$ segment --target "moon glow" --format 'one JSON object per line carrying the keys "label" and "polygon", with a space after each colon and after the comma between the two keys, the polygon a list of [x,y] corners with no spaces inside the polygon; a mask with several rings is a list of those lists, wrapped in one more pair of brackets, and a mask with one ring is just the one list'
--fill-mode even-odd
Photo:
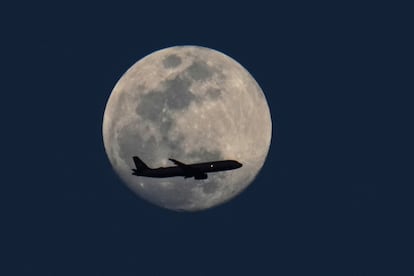
{"label": "moon glow", "polygon": [[[263,92],[252,76],[238,63],[230,57],[212,49],[196,46],[177,46],[156,51],[140,60],[127,70],[114,87],[106,105],[102,127],[105,150],[113,168],[129,188],[142,198],[156,205],[173,210],[194,211],[206,209],[223,203],[234,197],[251,184],[264,164],[269,149],[271,138],[271,119],[268,105]],[[161,178],[138,177],[131,174],[131,169],[135,167],[132,158],[135,154],[151,168],[173,166],[167,158],[173,158],[188,164],[230,159],[239,161],[244,167],[230,171],[209,173],[206,180],[185,179],[181,177]]]}

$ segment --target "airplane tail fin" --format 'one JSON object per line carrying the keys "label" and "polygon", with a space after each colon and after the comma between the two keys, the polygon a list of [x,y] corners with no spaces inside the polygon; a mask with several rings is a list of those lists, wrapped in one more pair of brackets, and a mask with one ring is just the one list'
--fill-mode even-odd
{"label": "airplane tail fin", "polygon": [[140,171],[149,170],[150,168],[140,159],[136,156],[133,156],[133,160],[135,164],[136,167],[136,171]]}

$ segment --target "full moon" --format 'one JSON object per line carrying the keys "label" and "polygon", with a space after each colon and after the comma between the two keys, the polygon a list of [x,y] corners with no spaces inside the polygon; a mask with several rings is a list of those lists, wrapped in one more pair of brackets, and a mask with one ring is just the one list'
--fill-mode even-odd
{"label": "full moon", "polygon": [[[266,160],[271,140],[272,124],[268,105],[263,91],[248,71],[232,58],[218,51],[198,46],[176,46],[153,52],[132,65],[116,84],[107,102],[103,118],[103,138],[105,150],[113,168],[127,186],[142,198],[161,207],[178,211],[199,211],[219,205],[232,199],[252,183]],[[151,168],[174,166],[168,159],[173,158],[187,164],[226,160],[237,160],[243,167],[233,170],[208,173],[208,178],[202,180],[182,177],[154,178],[131,175],[134,168],[133,156],[137,156]]]}

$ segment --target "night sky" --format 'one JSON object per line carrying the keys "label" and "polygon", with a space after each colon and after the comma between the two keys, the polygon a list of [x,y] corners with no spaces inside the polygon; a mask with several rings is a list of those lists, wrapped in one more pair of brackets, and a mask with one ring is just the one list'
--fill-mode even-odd
{"label": "night sky", "polygon": [[[397,41],[401,30],[390,23],[405,25],[404,16],[397,16],[394,9],[384,5],[295,3],[264,6],[256,2],[230,4],[209,2],[169,3],[138,3],[133,5],[117,4],[22,4],[6,5],[1,9],[2,51],[2,145],[1,216],[0,275],[382,275],[409,275],[404,264],[413,259],[405,240],[412,215],[405,200],[397,200],[396,193],[405,194],[404,189],[395,190],[396,185],[408,182],[402,175],[391,172],[393,165],[385,166],[382,159],[391,160],[399,145],[392,141],[401,122],[392,120],[388,114],[405,116],[388,92],[404,89],[393,76],[385,74],[398,59],[398,45],[405,45],[405,37]],[[262,88],[269,103],[273,124],[272,144],[265,165],[256,179],[243,193],[226,204],[199,213],[179,213],[159,208],[140,199],[124,185],[112,169],[104,150],[101,131],[104,108],[113,87],[124,72],[139,59],[156,50],[171,46],[188,44],[214,48],[234,58],[250,72]],[[397,169],[409,169],[407,164]],[[397,212],[397,206],[406,212]]]}

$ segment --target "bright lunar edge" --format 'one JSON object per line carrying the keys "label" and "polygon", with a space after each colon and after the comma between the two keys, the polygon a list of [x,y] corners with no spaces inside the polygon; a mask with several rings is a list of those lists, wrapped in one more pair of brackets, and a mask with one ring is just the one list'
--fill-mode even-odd
{"label": "bright lunar edge", "polygon": [[[103,140],[107,155],[114,169],[130,189],[147,201],[162,207],[179,211],[199,211],[224,203],[243,191],[254,180],[264,163],[270,146],[272,127],[269,109],[264,93],[251,75],[238,63],[227,55],[208,48],[196,46],[177,46],[156,51],[135,63],[120,79],[115,86],[108,100],[103,119]],[[175,166],[167,158],[173,158],[187,164],[224,160],[236,160],[244,165],[238,169],[212,173],[208,173],[208,178],[204,180],[183,177],[153,178],[131,175],[131,169],[136,168],[131,158],[136,155],[152,168]]]}

